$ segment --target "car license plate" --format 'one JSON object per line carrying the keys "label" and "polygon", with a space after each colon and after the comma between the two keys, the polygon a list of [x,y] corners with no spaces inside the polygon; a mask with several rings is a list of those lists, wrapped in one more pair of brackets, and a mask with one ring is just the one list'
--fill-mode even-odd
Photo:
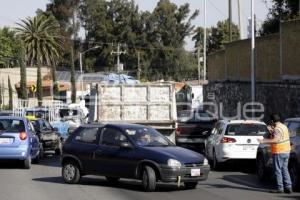
{"label": "car license plate", "polygon": [[12,144],[13,143],[13,139],[11,138],[0,138],[0,144],[4,145],[8,144]]}
{"label": "car license plate", "polygon": [[254,151],[255,150],[255,146],[249,145],[244,145],[243,148],[243,150],[250,151]]}
{"label": "car license plate", "polygon": [[200,176],[201,175],[200,170],[201,169],[191,169],[191,176],[193,177]]}

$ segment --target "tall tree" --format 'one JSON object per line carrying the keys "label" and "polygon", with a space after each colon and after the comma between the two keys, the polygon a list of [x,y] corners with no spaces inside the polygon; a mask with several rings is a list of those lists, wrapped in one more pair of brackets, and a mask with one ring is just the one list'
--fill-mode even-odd
{"label": "tall tree", "polygon": [[76,91],[75,68],[75,55],[77,55],[76,50],[78,45],[76,45],[77,35],[80,25],[79,20],[78,22],[79,14],[80,0],[67,0],[63,1],[59,0],[52,0],[47,6],[47,12],[53,14],[56,19],[60,25],[60,32],[64,37],[63,48],[64,56],[64,60],[70,68],[71,74],[71,78],[70,83],[71,81],[72,98],[71,96],[72,102],[76,102]]}
{"label": "tall tree", "polygon": [[17,64],[17,60],[18,42],[16,37],[15,32],[7,27],[3,27],[5,28],[0,28],[0,68],[7,67],[13,67]]}
{"label": "tall tree", "polygon": [[8,75],[8,84],[9,98],[9,105],[8,106],[9,110],[12,110],[13,108],[13,90],[11,84],[10,78]]}
{"label": "tall tree", "polygon": [[[225,44],[230,42],[229,35],[228,27],[228,23],[225,19],[224,21],[221,21],[217,22],[217,26],[216,27],[212,27],[208,29],[207,30],[208,35],[207,40],[207,53],[210,53],[219,50],[224,49]],[[204,31],[202,27],[198,27],[195,32],[195,36],[194,34],[193,39],[195,42],[195,47],[198,47],[199,44],[203,49],[203,31]],[[231,28],[232,32],[232,41],[239,40],[239,30],[237,25],[236,24],[232,24]]]}
{"label": "tall tree", "polygon": [[53,64],[55,65],[60,56],[59,52],[61,47],[60,46],[61,37],[58,33],[59,26],[54,19],[43,14],[40,14],[32,18],[28,18],[24,20],[21,20],[21,23],[18,23],[19,28],[16,28],[19,34],[20,38],[24,41],[27,57],[29,63],[37,66],[37,96],[40,106],[42,102],[43,93],[42,88],[41,65],[49,65]]}
{"label": "tall tree", "polygon": [[[300,1],[296,0],[272,0],[273,4],[272,6],[269,10],[268,16],[267,18],[262,25],[260,32],[261,35],[265,35],[279,32],[280,21],[288,20],[290,19],[299,18],[300,13],[299,10],[300,6],[299,5]],[[267,0],[265,0],[267,4]]]}
{"label": "tall tree", "polygon": [[17,57],[18,61],[18,65],[20,68],[20,94],[19,98],[23,99],[27,99],[28,98],[27,89],[26,64],[26,60],[25,58],[26,54],[24,46],[24,44],[20,39],[19,42],[19,48]]}

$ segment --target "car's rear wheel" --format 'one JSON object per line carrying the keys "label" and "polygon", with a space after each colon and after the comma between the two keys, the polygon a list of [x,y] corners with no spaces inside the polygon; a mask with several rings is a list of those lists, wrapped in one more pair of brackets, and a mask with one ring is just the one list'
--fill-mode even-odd
{"label": "car's rear wheel", "polygon": [[214,170],[218,170],[220,167],[220,163],[218,162],[215,150],[214,149],[213,154],[212,167]]}
{"label": "car's rear wheel", "polygon": [[120,178],[116,177],[110,177],[106,176],[107,181],[111,183],[117,183],[118,182]]}
{"label": "car's rear wheel", "polygon": [[65,182],[71,184],[75,184],[79,183],[81,176],[80,171],[78,166],[75,162],[71,161],[67,161],[67,162],[63,164],[62,173],[63,178]]}
{"label": "car's rear wheel", "polygon": [[259,180],[263,181],[267,180],[267,173],[265,164],[264,159],[262,155],[259,155],[258,154],[256,163],[257,167],[257,173]]}
{"label": "car's rear wheel", "polygon": [[145,190],[146,191],[151,192],[155,190],[156,186],[156,176],[155,172],[153,168],[149,166],[145,166],[143,170],[142,179],[143,186]]}
{"label": "car's rear wheel", "polygon": [[29,157],[23,161],[23,168],[26,169],[30,169],[31,167],[31,158]]}
{"label": "car's rear wheel", "polygon": [[300,184],[299,175],[299,170],[296,162],[295,161],[291,161],[289,165],[289,171],[292,184],[294,192],[295,191],[299,191]]}
{"label": "car's rear wheel", "polygon": [[185,182],[184,184],[186,189],[195,189],[197,187],[198,183],[197,181],[195,182]]}
{"label": "car's rear wheel", "polygon": [[58,146],[56,150],[55,148],[55,155],[56,155],[60,156],[62,153],[62,145],[61,141],[59,141],[59,145]]}

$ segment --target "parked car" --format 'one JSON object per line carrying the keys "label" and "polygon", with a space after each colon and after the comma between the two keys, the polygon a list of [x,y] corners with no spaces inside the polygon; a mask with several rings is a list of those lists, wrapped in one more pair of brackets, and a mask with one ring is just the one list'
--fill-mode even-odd
{"label": "parked car", "polygon": [[205,144],[206,139],[210,136],[211,132],[212,129],[217,120],[212,115],[207,112],[203,110],[183,110],[178,113],[178,127],[176,131],[176,145],[193,150],[199,152],[204,153],[205,151]]}
{"label": "parked car", "polygon": [[[289,130],[290,136],[291,146],[291,150],[289,164],[289,169],[292,183],[293,187],[293,190],[299,190],[300,186],[300,118],[292,118],[285,120],[285,122],[284,122],[287,126]],[[258,149],[257,152],[257,173],[260,180],[264,180],[269,179],[269,178],[274,176],[273,171],[273,162],[271,154],[271,149],[269,144],[261,144]],[[270,135],[265,136],[269,138]]]}
{"label": "parked car", "polygon": [[39,138],[41,144],[40,151],[40,157],[43,157],[44,153],[48,151],[52,151],[55,152],[56,155],[61,155],[62,149],[62,140],[59,133],[57,129],[52,127],[48,121],[44,119],[38,119],[33,121],[32,122],[32,123],[35,129],[36,133]]}
{"label": "parked car", "polygon": [[22,163],[25,169],[31,169],[31,161],[38,162],[39,160],[39,140],[30,121],[24,118],[9,116],[0,116],[0,160],[18,160],[22,161]]}
{"label": "parked car", "polygon": [[184,183],[187,188],[191,189],[196,187],[198,182],[207,179],[210,167],[206,158],[200,154],[187,149],[176,146],[161,134],[151,127],[131,124],[108,124],[104,125],[98,124],[83,125],[74,131],[66,141],[63,147],[62,164],[62,174],[63,178],[66,183],[78,183],[82,175],[89,175],[91,174],[105,176],[108,181],[115,182],[122,178],[137,179],[142,180],[143,187],[147,191],[155,191],[157,181],[168,182]]}
{"label": "parked car", "polygon": [[213,129],[211,134],[207,140],[206,157],[211,161],[213,169],[217,169],[220,165],[220,164],[230,160],[256,160],[256,154],[259,143],[257,139],[262,139],[264,135],[268,134],[268,130],[266,124],[258,121],[238,120],[227,121],[225,120],[218,121]]}

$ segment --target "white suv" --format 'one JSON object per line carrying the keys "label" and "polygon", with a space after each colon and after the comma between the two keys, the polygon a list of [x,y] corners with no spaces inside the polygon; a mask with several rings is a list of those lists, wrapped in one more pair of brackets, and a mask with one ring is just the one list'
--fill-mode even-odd
{"label": "white suv", "polygon": [[219,164],[229,160],[253,159],[254,161],[256,158],[257,150],[259,143],[257,139],[262,139],[264,135],[269,134],[266,124],[262,122],[257,121],[243,120],[236,120],[228,121],[222,120],[217,122],[212,130],[212,134],[208,138],[206,142],[206,156],[211,162],[214,169],[218,168]]}

